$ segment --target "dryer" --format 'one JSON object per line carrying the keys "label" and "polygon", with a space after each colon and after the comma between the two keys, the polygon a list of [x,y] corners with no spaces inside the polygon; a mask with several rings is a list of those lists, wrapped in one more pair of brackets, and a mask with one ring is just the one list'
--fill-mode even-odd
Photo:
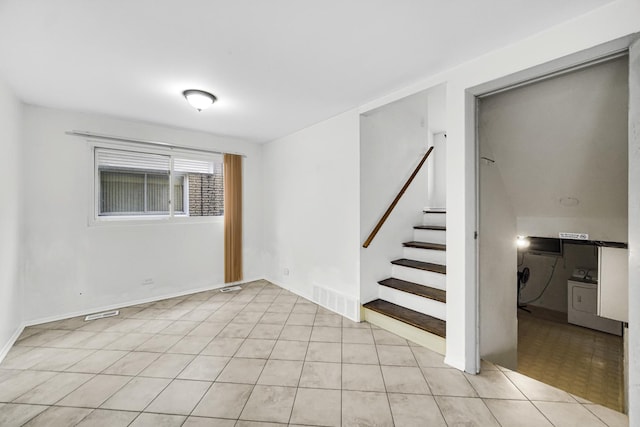
{"label": "dryer", "polygon": [[617,321],[601,317],[597,315],[598,284],[585,279],[582,280],[573,278],[568,281],[568,322],[577,325],[620,336],[622,335],[622,323]]}

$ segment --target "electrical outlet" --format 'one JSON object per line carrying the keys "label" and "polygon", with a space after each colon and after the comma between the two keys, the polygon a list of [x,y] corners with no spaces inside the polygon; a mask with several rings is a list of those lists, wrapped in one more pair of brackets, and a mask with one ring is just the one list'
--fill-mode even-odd
{"label": "electrical outlet", "polygon": [[152,278],[146,278],[148,279],[144,279],[141,284],[143,286],[150,286],[154,284],[154,282]]}
{"label": "electrical outlet", "polygon": [[284,268],[283,271],[283,275],[285,276],[289,276],[290,271],[289,270],[288,268]]}

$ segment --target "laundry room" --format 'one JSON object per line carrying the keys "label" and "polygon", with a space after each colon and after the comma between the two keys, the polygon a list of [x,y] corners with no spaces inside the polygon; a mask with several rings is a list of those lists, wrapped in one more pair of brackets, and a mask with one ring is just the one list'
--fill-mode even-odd
{"label": "laundry room", "polygon": [[620,53],[574,69],[561,70],[557,73],[483,95],[478,99],[478,164],[479,241],[480,357],[573,394],[624,413],[627,406],[625,392],[628,295],[628,57]]}
{"label": "laundry room", "polygon": [[[518,247],[518,308],[527,312],[531,311],[530,305],[534,306],[538,311],[545,310],[549,316],[555,316],[572,324],[616,335],[622,336],[622,322],[600,316],[598,309],[599,253],[616,248],[624,250],[626,245],[619,242],[593,242],[586,240],[565,240],[546,238],[522,237],[517,240]],[[620,301],[621,307],[625,301]]]}

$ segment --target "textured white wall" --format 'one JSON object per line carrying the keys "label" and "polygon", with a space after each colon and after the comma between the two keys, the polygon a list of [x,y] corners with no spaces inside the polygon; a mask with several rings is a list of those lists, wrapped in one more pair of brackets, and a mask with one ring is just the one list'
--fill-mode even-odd
{"label": "textured white wall", "polygon": [[[263,274],[261,258],[262,232],[261,224],[262,174],[261,146],[229,138],[89,114],[85,114],[28,106],[25,113],[23,184],[22,191],[25,196],[25,297],[24,320],[29,323],[134,301],[196,290],[223,284],[223,223],[221,219],[205,222],[171,223],[160,221],[141,224],[133,222],[89,226],[93,197],[92,190],[93,174],[91,152],[84,138],[65,135],[65,131],[78,130],[166,142],[221,151],[241,152],[247,155],[243,162],[243,229],[244,274],[246,279],[262,278]],[[151,286],[143,286],[142,282],[149,277],[155,283]]]}
{"label": "textured white wall", "polygon": [[21,121],[23,108],[21,104],[1,79],[0,82],[0,115],[2,123],[0,127],[0,183],[0,200],[2,200],[2,209],[0,209],[0,362],[12,343],[12,339],[20,331],[22,319],[21,307],[22,263],[22,230],[23,224],[21,219],[23,195],[20,177],[20,166],[22,154],[21,133],[22,125]]}

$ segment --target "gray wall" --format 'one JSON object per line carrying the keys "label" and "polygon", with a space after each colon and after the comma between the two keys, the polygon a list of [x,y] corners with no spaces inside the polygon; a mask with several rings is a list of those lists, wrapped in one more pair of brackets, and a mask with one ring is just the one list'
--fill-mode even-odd
{"label": "gray wall", "polygon": [[[480,357],[513,370],[517,369],[517,355],[516,280],[517,276],[514,267],[516,263],[516,248],[514,242],[516,231],[516,218],[497,166],[489,162],[481,162],[479,171],[480,183],[480,233],[479,237],[480,311]],[[481,143],[481,155],[490,158],[492,154],[488,146]],[[480,137],[482,142],[483,133],[481,128]]]}
{"label": "gray wall", "polygon": [[[518,234],[546,237],[557,237],[559,232],[587,232],[593,240],[627,241],[627,157],[628,60],[625,56],[617,59],[482,99],[478,125],[483,131],[483,142],[491,147],[508,195],[518,220]],[[567,197],[577,198],[580,202],[575,206],[565,206],[559,200]]]}

